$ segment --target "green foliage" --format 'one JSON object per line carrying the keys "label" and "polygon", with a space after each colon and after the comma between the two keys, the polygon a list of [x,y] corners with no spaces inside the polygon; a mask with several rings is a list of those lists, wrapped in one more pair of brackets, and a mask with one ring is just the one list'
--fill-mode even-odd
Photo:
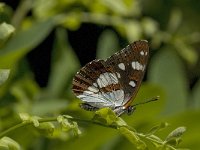
{"label": "green foliage", "polygon": [[51,19],[47,20],[35,23],[34,25],[27,29],[23,31],[19,32],[17,32],[15,36],[8,41],[5,46],[1,48],[0,55],[0,67],[2,68],[7,67],[11,67],[22,57],[30,51],[44,39],[51,31],[54,25],[53,21],[54,20]]}
{"label": "green foliage", "polygon": [[105,30],[99,38],[98,46],[97,51],[97,58],[101,59],[105,59],[107,58],[116,52],[117,49],[119,49],[117,38],[115,33],[109,30],[106,31]]}
{"label": "green foliage", "polygon": [[[186,104],[188,96],[186,82],[185,74],[183,70],[183,65],[180,60],[174,52],[175,51],[166,50],[170,48],[166,48],[161,51],[155,56],[156,58],[151,61],[150,67],[151,67],[149,75],[149,80],[154,83],[161,85],[165,90],[167,94],[166,96],[167,100],[166,108],[164,113],[171,114],[169,113],[174,113],[183,111],[186,107]],[[172,86],[172,85],[176,85],[177,86]],[[179,93],[178,95],[175,93]],[[167,73],[170,72],[170,74]]]}
{"label": "green foliage", "polygon": [[[200,109],[199,51],[200,35],[199,2],[195,1],[171,1],[167,2],[151,0],[147,1],[139,0],[97,0],[93,1],[89,0],[48,0],[48,4],[45,0],[21,1],[16,10],[14,10],[5,3],[0,2],[0,131],[0,149],[10,150],[27,149],[47,149],[51,150],[56,149],[85,149],[89,150],[100,149],[106,150],[111,149],[123,150],[142,149],[179,149],[183,147],[191,149],[197,149],[200,147],[199,140],[199,130],[200,122],[198,118],[200,114],[199,107]],[[150,44],[151,55],[146,79],[143,83],[133,103],[134,104],[140,103],[159,95],[161,100],[143,105],[137,105],[137,109],[132,116],[126,116],[118,117],[109,109],[105,108],[100,110],[95,113],[82,110],[78,107],[78,101],[71,92],[71,81],[73,76],[81,66],[75,53],[68,40],[68,30],[76,31],[85,23],[92,23],[106,30],[102,32],[98,40],[97,47],[97,58],[106,58],[121,48],[119,41],[125,46],[128,43],[140,39],[147,39]],[[51,66],[48,83],[46,87],[40,88],[35,80],[29,65],[26,60],[26,55],[45,40],[53,30],[55,31],[51,59]],[[187,131],[182,138],[182,135],[187,127]]]}
{"label": "green foliage", "polygon": [[179,144],[181,139],[180,138],[182,134],[186,131],[186,128],[184,127],[180,127],[178,128],[173,131],[166,137],[165,142],[167,144],[168,144],[176,146]]}
{"label": "green foliage", "polygon": [[0,85],[1,85],[8,79],[10,71],[9,69],[0,69]]}
{"label": "green foliage", "polygon": [[1,23],[0,26],[0,47],[4,46],[3,45],[9,38],[13,33],[15,30],[13,26],[8,24],[4,22],[5,23]]}
{"label": "green foliage", "polygon": [[77,122],[69,120],[73,118],[72,117],[67,115],[63,115],[65,116],[58,116],[57,119],[59,123],[60,123],[63,131],[68,131],[72,130],[73,134],[76,136],[81,134],[81,131],[79,130]]}
{"label": "green foliage", "polygon": [[3,150],[20,150],[20,145],[15,141],[8,137],[4,137],[0,139],[0,149]]}

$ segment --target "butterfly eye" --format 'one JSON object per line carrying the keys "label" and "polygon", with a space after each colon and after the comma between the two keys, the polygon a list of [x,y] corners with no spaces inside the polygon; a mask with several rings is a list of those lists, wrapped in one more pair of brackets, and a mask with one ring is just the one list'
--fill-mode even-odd
{"label": "butterfly eye", "polygon": [[129,115],[131,115],[136,109],[136,107],[132,106],[128,106],[126,109],[126,113]]}

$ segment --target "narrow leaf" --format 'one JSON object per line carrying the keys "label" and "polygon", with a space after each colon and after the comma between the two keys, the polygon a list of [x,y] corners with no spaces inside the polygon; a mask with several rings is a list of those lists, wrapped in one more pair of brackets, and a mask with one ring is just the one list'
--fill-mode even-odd
{"label": "narrow leaf", "polygon": [[119,50],[119,48],[117,39],[116,35],[113,31],[107,30],[103,32],[99,38],[97,50],[97,58],[101,59],[105,59],[112,55],[113,54],[118,50]]}
{"label": "narrow leaf", "polygon": [[161,130],[162,129],[166,128],[169,124],[165,122],[164,122],[160,123],[160,124],[155,126],[151,128],[149,132],[147,134],[148,136],[153,134]]}
{"label": "narrow leaf", "polygon": [[0,85],[1,85],[8,79],[10,72],[10,70],[8,69],[0,69]]}
{"label": "narrow leaf", "polygon": [[21,31],[17,33],[1,48],[0,55],[0,67],[3,68],[8,67],[13,65],[23,56],[30,51],[36,46],[40,43],[41,43],[44,38],[50,33],[55,24],[53,19],[48,19],[50,20],[47,20],[33,24],[31,27],[23,31]]}
{"label": "narrow leaf", "polygon": [[186,128],[184,127],[179,127],[174,130],[167,136],[166,141],[167,141],[171,138],[178,138],[182,136],[182,135],[186,130]]}
{"label": "narrow leaf", "polygon": [[[153,57],[150,65],[149,80],[154,83],[159,85],[165,90],[166,94],[166,106],[164,112],[166,114],[172,114],[184,111],[185,109],[188,93],[186,79],[183,67],[183,65],[175,52],[171,50],[173,48],[171,47],[166,47],[166,48],[158,52],[158,54],[154,57]],[[175,86],[172,85],[177,85]]]}
{"label": "narrow leaf", "polygon": [[3,150],[21,150],[20,146],[17,142],[12,139],[8,137],[4,137],[0,139],[0,149]]}
{"label": "narrow leaf", "polygon": [[13,26],[4,22],[5,23],[1,23],[0,26],[0,47],[8,40],[10,36],[14,33],[15,29]]}
{"label": "narrow leaf", "polygon": [[95,112],[95,116],[94,116],[93,120],[95,120],[99,122],[104,123],[108,125],[114,124],[117,120],[117,116],[115,114],[111,109],[107,108],[103,108]]}
{"label": "narrow leaf", "polygon": [[67,34],[66,30],[62,29],[63,28],[58,28],[56,33],[56,37],[55,48],[53,52],[53,56],[51,73],[49,79],[47,90],[48,93],[51,98],[53,97],[57,97],[66,90],[66,87],[70,87],[71,85],[71,78],[79,68],[79,62],[73,50],[70,46],[70,45],[67,41]]}
{"label": "narrow leaf", "polygon": [[174,130],[166,137],[165,142],[166,143],[172,145],[178,145],[180,143],[181,139],[180,139],[183,134],[186,130],[186,128],[184,127],[178,127],[178,128]]}
{"label": "narrow leaf", "polygon": [[137,149],[142,149],[142,150],[147,148],[146,144],[141,140],[140,139],[134,132],[130,130],[125,127],[121,127],[118,129],[120,133],[126,137],[129,141],[135,145]]}

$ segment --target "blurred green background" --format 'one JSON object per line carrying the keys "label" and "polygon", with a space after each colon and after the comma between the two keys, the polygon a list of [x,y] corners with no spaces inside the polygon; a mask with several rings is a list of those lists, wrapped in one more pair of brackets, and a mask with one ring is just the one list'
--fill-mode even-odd
{"label": "blurred green background", "polygon": [[[78,107],[79,100],[73,95],[71,88],[71,84],[73,76],[80,68],[88,62],[96,58],[106,58],[118,51],[129,43],[141,39],[149,40],[151,56],[143,83],[136,98],[133,103],[137,103],[148,99],[158,95],[161,97],[159,101],[139,106],[132,116],[121,116],[125,121],[139,132],[145,133],[153,126],[162,122],[168,122],[171,126],[156,135],[162,138],[166,136],[170,131],[180,126],[185,126],[187,130],[183,137],[180,147],[192,149],[199,149],[200,145],[199,141],[200,137],[200,67],[200,25],[200,1],[196,0],[160,0],[75,0],[8,0],[0,3],[0,69],[10,69],[10,75],[7,81],[0,86],[0,130],[3,131],[20,122],[19,113],[26,113],[43,117],[57,116],[60,114],[67,114],[77,118],[90,119],[94,113],[85,111]],[[23,149],[30,150],[81,149],[89,150],[134,149],[132,144],[115,130],[91,124],[78,123],[82,133],[80,137],[76,137],[69,133],[56,131],[54,135],[50,136],[40,134],[29,127],[21,128],[11,132],[8,136],[18,142]]]}

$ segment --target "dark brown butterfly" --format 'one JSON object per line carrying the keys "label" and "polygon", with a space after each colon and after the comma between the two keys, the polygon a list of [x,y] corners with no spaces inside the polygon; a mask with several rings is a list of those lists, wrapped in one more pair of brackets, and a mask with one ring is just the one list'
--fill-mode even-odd
{"label": "dark brown butterfly", "polygon": [[133,106],[130,105],[132,101],[136,95],[141,84],[145,71],[146,66],[148,61],[149,53],[149,48],[147,40],[141,40],[132,43],[120,51],[114,54],[110,57],[105,60],[96,59],[87,64],[82,68],[80,70],[75,76],[73,80],[73,85],[72,89],[76,96],[81,99],[84,103],[80,104],[82,108],[88,110],[97,110],[104,107],[108,107],[112,109],[118,116],[125,112],[129,114],[133,111]]}

